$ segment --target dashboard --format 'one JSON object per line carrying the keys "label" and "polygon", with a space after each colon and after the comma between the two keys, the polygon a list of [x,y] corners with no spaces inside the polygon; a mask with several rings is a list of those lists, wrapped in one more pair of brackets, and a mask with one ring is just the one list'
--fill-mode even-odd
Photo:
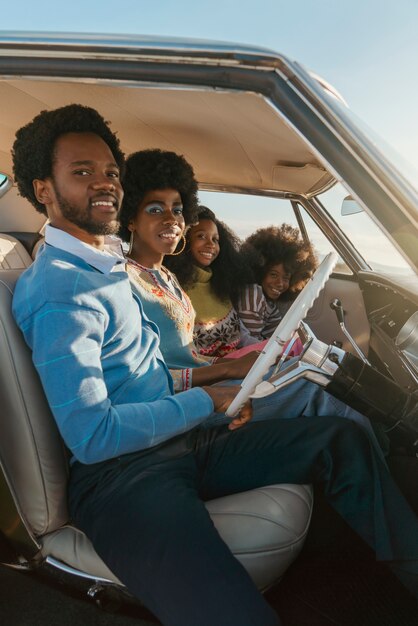
{"label": "dashboard", "polygon": [[374,273],[362,272],[359,277],[366,310],[370,325],[370,359],[376,361],[372,364],[395,381],[401,386],[411,392],[418,390],[418,281],[415,277],[405,278],[381,276]]}

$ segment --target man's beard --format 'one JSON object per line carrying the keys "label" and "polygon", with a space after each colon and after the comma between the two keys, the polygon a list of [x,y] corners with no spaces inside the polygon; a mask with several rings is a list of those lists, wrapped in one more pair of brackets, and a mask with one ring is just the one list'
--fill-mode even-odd
{"label": "man's beard", "polygon": [[91,235],[112,235],[117,233],[119,229],[119,223],[115,220],[111,222],[98,221],[93,219],[91,215],[91,207],[89,206],[85,209],[75,207],[66,200],[65,200],[56,187],[55,188],[55,194],[62,214],[64,218],[73,223]]}

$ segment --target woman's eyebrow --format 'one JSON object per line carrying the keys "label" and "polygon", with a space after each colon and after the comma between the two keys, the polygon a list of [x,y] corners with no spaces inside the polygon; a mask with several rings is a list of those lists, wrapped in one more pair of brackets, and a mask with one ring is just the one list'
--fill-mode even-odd
{"label": "woman's eyebrow", "polygon": [[[69,167],[75,167],[86,166],[93,167],[97,164],[96,161],[92,160],[76,160],[69,163]],[[106,167],[114,168],[118,170],[119,172],[119,166],[114,162],[108,162],[107,164],[106,162]]]}

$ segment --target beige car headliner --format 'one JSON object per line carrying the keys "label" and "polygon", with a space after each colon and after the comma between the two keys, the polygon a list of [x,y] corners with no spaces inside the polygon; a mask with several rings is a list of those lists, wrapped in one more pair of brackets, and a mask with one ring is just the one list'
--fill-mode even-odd
{"label": "beige car headliner", "polygon": [[[0,121],[0,171],[12,176],[11,150],[16,129],[27,123],[42,110],[55,108],[71,103],[79,103],[94,107],[110,122],[120,139],[122,148],[126,154],[142,149],[155,147],[175,151],[183,155],[193,166],[201,188],[228,189],[255,192],[306,195],[314,195],[330,185],[332,178],[305,142],[265,98],[255,93],[226,91],[210,89],[151,87],[141,85],[57,80],[12,79],[0,81],[0,98],[2,114]],[[12,217],[10,203],[20,203],[12,188],[0,201],[0,230],[20,230],[18,216]]]}

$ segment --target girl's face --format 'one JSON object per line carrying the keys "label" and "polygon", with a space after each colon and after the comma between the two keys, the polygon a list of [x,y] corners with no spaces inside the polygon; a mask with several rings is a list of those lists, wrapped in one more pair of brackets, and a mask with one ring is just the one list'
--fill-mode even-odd
{"label": "girl's face", "polygon": [[195,264],[202,268],[209,267],[219,254],[220,250],[219,241],[219,233],[216,225],[211,219],[202,219],[199,223],[193,226],[190,231],[189,245],[192,257]]}
{"label": "girl's face", "polygon": [[181,197],[177,190],[169,188],[149,191],[145,193],[144,197],[138,208],[136,216],[130,223],[130,228],[134,233],[134,240],[132,256],[141,263],[149,267],[160,264],[164,255],[173,253],[185,229]]}
{"label": "girl's face", "polygon": [[270,300],[277,300],[289,287],[291,275],[281,263],[270,267],[263,279],[261,284],[265,296]]}

